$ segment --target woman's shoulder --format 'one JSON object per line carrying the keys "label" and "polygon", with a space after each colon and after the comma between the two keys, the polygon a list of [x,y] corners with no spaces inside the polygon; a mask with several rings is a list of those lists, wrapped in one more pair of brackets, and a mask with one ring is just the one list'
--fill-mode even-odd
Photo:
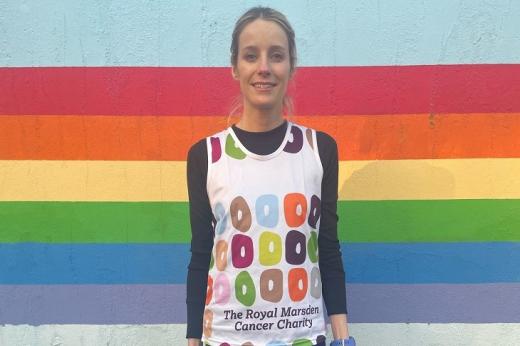
{"label": "woman's shoulder", "polygon": [[337,144],[335,140],[332,136],[325,132],[320,131],[316,131],[316,137],[319,155],[321,159],[324,168],[329,166],[338,160],[338,149]]}
{"label": "woman's shoulder", "polygon": [[320,153],[330,151],[337,152],[337,144],[335,139],[329,134],[325,132],[317,130],[313,128],[290,121],[291,124],[299,127],[305,132],[310,131],[314,131],[316,134],[316,139],[318,147]]}
{"label": "woman's shoulder", "polygon": [[315,131],[316,133],[317,139],[318,141],[322,141],[324,143],[336,143],[335,139],[329,134],[325,132],[321,131],[318,130],[311,127],[306,126],[292,121],[289,122],[293,125],[296,125],[304,130],[308,130]]}
{"label": "woman's shoulder", "polygon": [[188,161],[190,161],[194,160],[198,158],[202,158],[207,155],[206,142],[206,138],[202,138],[193,144],[190,148],[188,152]]}
{"label": "woman's shoulder", "polygon": [[194,156],[207,155],[207,144],[209,138],[210,142],[212,139],[216,139],[220,137],[224,136],[228,133],[229,129],[229,127],[227,128],[200,139],[191,146],[188,152],[188,158]]}
{"label": "woman's shoulder", "polygon": [[318,148],[323,148],[327,150],[331,149],[337,151],[337,144],[335,139],[329,134],[325,132],[317,130],[313,128],[309,127],[296,123],[291,123],[294,124],[305,130],[315,131],[316,135],[316,139],[318,146]]}
{"label": "woman's shoulder", "polygon": [[316,135],[318,146],[323,146],[327,147],[336,148],[337,146],[336,140],[329,134],[325,132],[321,131],[316,131]]}
{"label": "woman's shoulder", "polygon": [[316,134],[316,140],[318,151],[319,156],[323,166],[327,167],[333,162],[337,162],[338,158],[338,147],[335,139],[331,135],[326,132],[317,130],[303,125],[298,124],[293,122],[292,124],[299,127],[307,133],[314,131]]}

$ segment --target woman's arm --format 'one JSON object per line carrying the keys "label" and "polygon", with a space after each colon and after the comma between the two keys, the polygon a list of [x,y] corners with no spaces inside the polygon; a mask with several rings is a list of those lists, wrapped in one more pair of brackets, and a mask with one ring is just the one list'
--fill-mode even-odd
{"label": "woman's arm", "polygon": [[335,339],[347,339],[349,335],[348,331],[345,284],[345,275],[343,265],[340,245],[338,237],[337,226],[338,218],[337,214],[338,186],[338,151],[336,142],[332,137],[322,132],[317,132],[317,136],[318,148],[322,164],[324,170],[322,184],[322,192],[320,228],[318,240],[319,252],[319,260],[322,282],[323,297],[331,323],[333,334]]}
{"label": "woman's arm", "polygon": [[203,318],[207,288],[208,273],[213,241],[212,213],[206,188],[207,168],[207,153],[205,140],[201,140],[194,145],[190,150],[188,154],[187,167],[187,177],[190,212],[190,220],[192,237],[191,242],[191,259],[188,267],[187,286],[187,331],[188,345],[199,345],[199,341],[202,336]]}

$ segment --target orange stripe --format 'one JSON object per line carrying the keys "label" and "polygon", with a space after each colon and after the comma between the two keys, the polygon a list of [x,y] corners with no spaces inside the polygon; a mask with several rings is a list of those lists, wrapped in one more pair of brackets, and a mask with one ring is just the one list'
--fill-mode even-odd
{"label": "orange stripe", "polygon": [[[0,160],[185,160],[189,147],[197,140],[226,127],[227,116],[180,116],[172,117],[150,116],[57,116],[29,115],[15,116],[0,116]],[[335,137],[338,143],[340,160],[471,158],[497,158],[520,157],[520,114],[508,113],[504,114],[457,114],[361,115],[337,116],[300,116],[292,118],[297,122],[326,132]]]}

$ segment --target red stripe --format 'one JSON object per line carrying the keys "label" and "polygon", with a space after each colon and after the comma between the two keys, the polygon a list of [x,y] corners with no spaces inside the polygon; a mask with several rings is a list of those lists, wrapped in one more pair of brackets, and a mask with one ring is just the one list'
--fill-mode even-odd
{"label": "red stripe", "polygon": [[[227,115],[238,92],[237,84],[231,77],[229,68],[88,67],[66,68],[0,68],[0,114],[111,115]],[[303,67],[298,69],[293,88],[297,115],[324,114],[330,115],[359,114],[438,113],[504,113],[520,111],[520,64],[505,65],[453,65],[362,67]]]}

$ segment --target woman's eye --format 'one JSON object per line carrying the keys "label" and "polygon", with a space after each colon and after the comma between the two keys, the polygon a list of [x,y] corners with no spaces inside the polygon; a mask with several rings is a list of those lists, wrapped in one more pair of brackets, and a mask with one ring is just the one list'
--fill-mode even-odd
{"label": "woman's eye", "polygon": [[256,58],[257,57],[253,54],[246,54],[245,57],[246,60],[249,61],[254,61]]}
{"label": "woman's eye", "polygon": [[284,55],[280,53],[276,53],[272,55],[273,60],[278,61],[282,61],[284,59]]}

